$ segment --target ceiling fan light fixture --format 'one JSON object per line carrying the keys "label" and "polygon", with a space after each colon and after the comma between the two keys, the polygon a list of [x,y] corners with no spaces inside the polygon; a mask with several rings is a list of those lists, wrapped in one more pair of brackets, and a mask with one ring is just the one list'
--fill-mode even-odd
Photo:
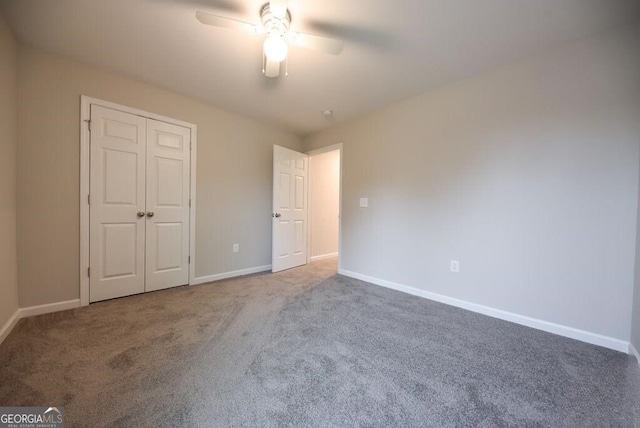
{"label": "ceiling fan light fixture", "polygon": [[251,23],[200,11],[196,11],[196,17],[202,24],[239,30],[253,34],[266,34],[267,38],[263,43],[263,62],[262,73],[267,77],[272,78],[280,76],[281,62],[285,63],[285,76],[288,76],[287,64],[288,44],[305,48],[316,50],[337,56],[342,51],[343,45],[342,41],[322,36],[289,31],[291,22],[291,15],[288,9],[288,0],[270,0],[260,8],[261,25],[257,26]]}
{"label": "ceiling fan light fixture", "polygon": [[268,60],[278,62],[280,62],[286,59],[288,51],[288,46],[285,40],[280,36],[270,36],[265,39],[263,46],[264,53]]}

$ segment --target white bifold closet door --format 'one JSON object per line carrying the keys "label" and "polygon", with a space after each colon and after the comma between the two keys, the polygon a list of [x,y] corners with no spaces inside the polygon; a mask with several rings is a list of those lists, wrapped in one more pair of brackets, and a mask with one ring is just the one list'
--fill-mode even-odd
{"label": "white bifold closet door", "polygon": [[92,302],[188,284],[189,246],[190,129],[103,107],[91,105],[90,190],[90,301]]}

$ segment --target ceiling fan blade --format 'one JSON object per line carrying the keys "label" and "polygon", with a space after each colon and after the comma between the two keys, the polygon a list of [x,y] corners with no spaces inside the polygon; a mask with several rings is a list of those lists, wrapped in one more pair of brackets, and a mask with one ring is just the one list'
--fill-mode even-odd
{"label": "ceiling fan blade", "polygon": [[309,31],[316,32],[320,34],[328,34],[334,37],[353,43],[381,50],[388,50],[398,45],[398,42],[392,34],[373,27],[357,25],[358,24],[341,24],[330,21],[311,19],[307,19],[305,22],[306,27]]}
{"label": "ceiling fan blade", "polygon": [[257,34],[262,32],[262,28],[250,23],[203,12],[197,10],[196,17],[202,24],[239,30],[253,34]]}
{"label": "ceiling fan blade", "polygon": [[288,4],[287,0],[271,0],[269,3],[269,9],[272,15],[277,18],[284,19],[286,15],[287,11]]}
{"label": "ceiling fan blade", "polygon": [[219,12],[228,12],[238,14],[244,14],[248,12],[243,5],[238,5],[235,0],[157,0],[164,2],[170,2],[178,4],[190,6],[201,9],[206,9],[215,10]]}
{"label": "ceiling fan blade", "polygon": [[264,75],[267,77],[275,77],[279,76],[280,68],[280,62],[269,60],[267,59],[266,61]]}
{"label": "ceiling fan blade", "polygon": [[310,34],[293,32],[289,32],[286,37],[293,45],[316,50],[324,52],[329,54],[336,55],[340,54],[343,49],[344,43],[340,40]]}

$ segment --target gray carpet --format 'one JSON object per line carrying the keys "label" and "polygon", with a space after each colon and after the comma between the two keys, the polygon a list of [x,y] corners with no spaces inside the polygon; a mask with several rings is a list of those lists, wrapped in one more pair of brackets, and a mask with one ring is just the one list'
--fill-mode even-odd
{"label": "gray carpet", "polygon": [[179,288],[95,304],[88,307],[21,320],[0,348],[0,405],[65,406],[68,426],[452,426],[640,426],[640,374],[637,362],[628,355],[593,346],[335,275],[335,261],[325,261],[273,275],[263,274],[198,286]]}

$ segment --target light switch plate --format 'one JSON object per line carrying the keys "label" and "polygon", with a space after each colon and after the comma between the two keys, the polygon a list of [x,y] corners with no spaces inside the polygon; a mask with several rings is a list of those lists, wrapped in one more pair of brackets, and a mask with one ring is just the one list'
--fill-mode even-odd
{"label": "light switch plate", "polygon": [[367,206],[368,208],[368,198],[364,197],[362,198],[360,198],[360,207],[366,208]]}

